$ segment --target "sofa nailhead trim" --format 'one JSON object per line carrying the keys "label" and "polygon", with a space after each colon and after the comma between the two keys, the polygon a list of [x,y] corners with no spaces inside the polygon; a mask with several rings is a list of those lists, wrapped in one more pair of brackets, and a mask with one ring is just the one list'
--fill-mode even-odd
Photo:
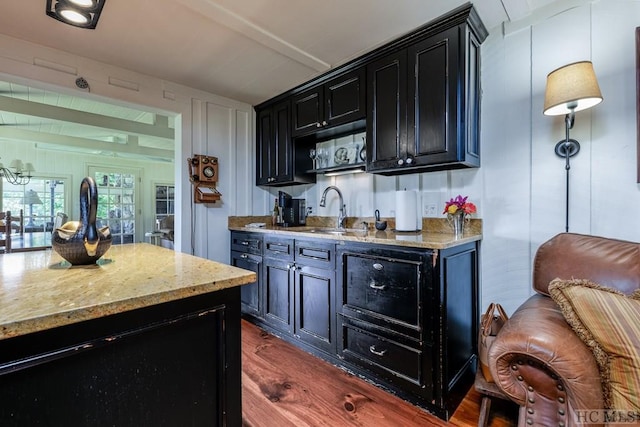
{"label": "sofa nailhead trim", "polygon": [[564,409],[559,409],[558,413],[560,414],[558,415],[564,416],[565,414],[565,413]]}
{"label": "sofa nailhead trim", "polygon": [[529,384],[528,389],[531,393],[532,392],[534,391],[534,388],[530,385]]}
{"label": "sofa nailhead trim", "polygon": [[529,397],[528,399],[529,403],[533,403],[532,404],[536,401],[535,400],[533,397]]}
{"label": "sofa nailhead trim", "polygon": [[562,384],[558,384],[557,386],[558,390],[563,391],[564,389],[564,388]]}
{"label": "sofa nailhead trim", "polygon": [[565,425],[566,424],[562,421],[560,421],[558,425],[560,427],[564,427]]}
{"label": "sofa nailhead trim", "polygon": [[534,409],[532,408],[528,408],[527,411],[529,414],[534,414]]}
{"label": "sofa nailhead trim", "polygon": [[518,366],[516,365],[512,365],[512,370],[516,371],[518,370]]}
{"label": "sofa nailhead trim", "polygon": [[533,420],[531,418],[527,418],[527,421],[526,421],[528,425],[533,425]]}
{"label": "sofa nailhead trim", "polygon": [[522,375],[518,375],[517,378],[519,381],[523,381],[523,379]]}
{"label": "sofa nailhead trim", "polygon": [[560,396],[559,398],[558,396],[558,400],[560,403],[564,403],[565,401],[564,397]]}

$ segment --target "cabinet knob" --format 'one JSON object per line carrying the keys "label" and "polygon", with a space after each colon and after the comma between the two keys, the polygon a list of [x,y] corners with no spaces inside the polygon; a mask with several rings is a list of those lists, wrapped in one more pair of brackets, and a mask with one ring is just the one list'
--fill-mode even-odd
{"label": "cabinet knob", "polygon": [[384,267],[382,264],[378,263],[374,263],[373,266],[373,268],[379,271],[382,271]]}
{"label": "cabinet knob", "polygon": [[322,124],[322,126],[325,126],[329,123],[327,121],[323,121]]}
{"label": "cabinet knob", "polygon": [[407,158],[406,161],[407,164],[411,164],[413,163],[413,159],[411,158]]}
{"label": "cabinet knob", "polygon": [[322,126],[321,123],[317,122],[319,123],[316,123],[316,127],[319,128]]}
{"label": "cabinet knob", "polygon": [[249,242],[247,241],[243,241],[240,243],[244,246],[248,246],[249,244]]}
{"label": "cabinet knob", "polygon": [[402,159],[398,159],[397,163],[398,165],[402,165],[404,164],[404,160]]}
{"label": "cabinet knob", "polygon": [[242,254],[240,257],[243,259],[247,259],[248,257],[248,255],[246,254]]}
{"label": "cabinet knob", "polygon": [[380,357],[384,356],[387,351],[386,349],[384,350],[379,350],[381,351],[376,350],[375,345],[371,345],[369,348],[369,351],[373,354]]}

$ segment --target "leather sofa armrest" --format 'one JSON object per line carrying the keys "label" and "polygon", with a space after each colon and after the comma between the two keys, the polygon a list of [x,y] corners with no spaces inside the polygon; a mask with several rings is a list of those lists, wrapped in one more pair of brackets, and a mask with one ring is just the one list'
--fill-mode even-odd
{"label": "leather sofa armrest", "polygon": [[[603,408],[603,399],[599,371],[591,351],[580,339],[566,322],[559,308],[551,298],[540,294],[536,294],[523,303],[511,317],[499,333],[490,349],[488,358],[491,372],[497,384],[509,398],[521,406],[520,415],[526,417],[526,423],[536,425],[573,425],[575,420],[573,412],[577,410],[595,409],[599,410]],[[525,420],[520,419],[520,425],[525,425]],[[582,425],[601,425],[586,423]]]}

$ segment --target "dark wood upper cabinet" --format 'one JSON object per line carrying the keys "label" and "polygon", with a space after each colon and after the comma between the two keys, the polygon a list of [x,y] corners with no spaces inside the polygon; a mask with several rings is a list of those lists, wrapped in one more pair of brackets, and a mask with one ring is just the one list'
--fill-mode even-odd
{"label": "dark wood upper cabinet", "polygon": [[348,63],[257,106],[257,185],[288,185],[315,182],[309,151],[317,142],[366,130],[367,172],[394,175],[480,166],[480,43],[489,35],[472,5],[468,3],[406,35]]}
{"label": "dark wood upper cabinet", "polygon": [[[368,66],[368,111],[367,132],[368,172],[390,175],[480,166],[479,127],[480,88],[479,83],[479,41],[473,30],[472,24],[477,18],[473,9],[468,9],[464,21],[452,27],[443,28],[415,40],[403,49]],[[402,67],[403,60],[407,66]]]}
{"label": "dark wood upper cabinet", "polygon": [[312,161],[308,156],[303,156],[302,152],[295,153],[291,135],[290,118],[290,101],[286,100],[257,110],[257,164],[256,185],[286,185],[315,182],[315,176],[305,172],[312,168]]}
{"label": "dark wood upper cabinet", "polygon": [[411,46],[408,50],[409,67],[413,72],[408,81],[410,93],[415,95],[408,107],[408,140],[405,160],[413,159],[412,167],[455,162],[460,160],[457,153],[465,148],[457,146],[457,128],[460,112],[458,106],[458,79],[460,75],[460,65],[457,60],[458,54],[459,27],[456,27]]}
{"label": "dark wood upper cabinet", "polygon": [[352,122],[362,119],[366,116],[366,105],[365,70],[363,66],[360,69],[344,74],[325,83],[314,87],[292,97],[293,113],[293,126],[292,133],[294,137],[305,135],[343,124]]}
{"label": "dark wood upper cabinet", "polygon": [[407,121],[406,117],[407,95],[407,60],[406,49],[391,54],[368,65],[367,70],[368,91],[367,150],[367,172],[374,172],[381,170],[389,170],[395,167],[406,151],[407,135]]}
{"label": "dark wood upper cabinet", "polygon": [[409,81],[409,93],[415,94],[415,101],[409,105],[408,120],[408,143],[407,156],[414,158],[414,166],[430,166],[434,169],[480,166],[479,137],[479,43],[465,25],[460,25],[429,38],[409,48],[409,67],[416,72]]}

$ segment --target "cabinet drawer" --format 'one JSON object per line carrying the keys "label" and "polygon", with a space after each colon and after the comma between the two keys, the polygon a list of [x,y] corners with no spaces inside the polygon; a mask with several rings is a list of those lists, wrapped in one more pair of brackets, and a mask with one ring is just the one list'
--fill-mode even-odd
{"label": "cabinet drawer", "polygon": [[231,241],[232,250],[235,251],[260,255],[262,251],[262,236],[254,234],[239,232],[232,232],[231,237],[232,243]]}
{"label": "cabinet drawer", "polygon": [[300,264],[310,266],[327,269],[335,270],[335,244],[324,241],[312,240],[295,240],[295,261]]}
{"label": "cabinet drawer", "polygon": [[289,238],[279,238],[270,236],[264,238],[264,256],[267,257],[285,260],[294,260],[294,240]]}
{"label": "cabinet drawer", "polygon": [[346,253],[342,257],[343,267],[343,304],[354,309],[367,310],[371,315],[389,318],[416,327],[420,327],[420,303],[422,299],[420,282],[423,263],[421,259],[414,260],[402,259],[391,256],[384,257],[366,254]]}
{"label": "cabinet drawer", "polygon": [[352,325],[342,323],[342,346],[343,356],[365,367],[378,371],[382,370],[388,375],[400,377],[413,383],[419,385],[423,384],[422,363],[422,352],[376,334],[365,331]]}

